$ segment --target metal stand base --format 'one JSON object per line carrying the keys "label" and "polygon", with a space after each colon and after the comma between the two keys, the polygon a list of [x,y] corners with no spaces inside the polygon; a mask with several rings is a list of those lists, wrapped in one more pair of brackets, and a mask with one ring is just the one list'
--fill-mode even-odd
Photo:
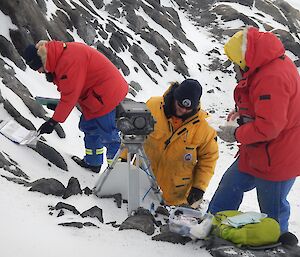
{"label": "metal stand base", "polygon": [[[128,170],[128,215],[129,215],[140,206],[139,178],[139,174],[140,166],[146,173],[151,185],[151,189],[152,189],[160,204],[163,204],[162,192],[156,181],[155,177],[151,168],[150,163],[144,151],[143,144],[145,140],[145,136],[141,135],[122,135],[122,142],[120,148],[114,157],[111,164],[107,167],[96,183],[94,190],[94,195],[100,196],[101,190],[105,182],[112,171],[119,158],[121,153],[126,149],[128,150],[127,158]],[[136,156],[135,165],[131,165],[131,160],[134,155]]]}

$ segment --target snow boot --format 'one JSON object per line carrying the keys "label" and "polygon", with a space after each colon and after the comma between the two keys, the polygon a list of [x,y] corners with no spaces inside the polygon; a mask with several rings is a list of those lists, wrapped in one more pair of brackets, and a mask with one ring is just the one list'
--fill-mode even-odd
{"label": "snow boot", "polygon": [[84,168],[88,169],[93,172],[95,173],[99,173],[101,169],[101,165],[97,166],[93,166],[88,164],[83,160],[85,159],[80,159],[80,158],[76,156],[72,156],[71,158],[80,166]]}
{"label": "snow boot", "polygon": [[286,232],[284,233],[279,237],[278,242],[280,242],[283,244],[281,245],[296,246],[298,243],[298,239],[295,235],[290,232]]}

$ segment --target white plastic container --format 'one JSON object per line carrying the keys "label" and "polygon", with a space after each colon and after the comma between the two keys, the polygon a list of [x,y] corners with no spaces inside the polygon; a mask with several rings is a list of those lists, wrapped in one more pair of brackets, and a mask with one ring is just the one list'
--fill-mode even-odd
{"label": "white plastic container", "polygon": [[213,215],[209,213],[208,213],[204,215],[204,218],[202,222],[201,223],[191,227],[190,232],[191,239],[192,238],[201,239],[205,239],[210,233],[212,227],[212,223]]}
{"label": "white plastic container", "polygon": [[169,227],[170,231],[181,235],[194,238],[190,233],[191,229],[201,223],[205,215],[205,213],[199,210],[195,210],[190,208],[182,207],[178,207],[172,210],[171,210],[169,218]]}

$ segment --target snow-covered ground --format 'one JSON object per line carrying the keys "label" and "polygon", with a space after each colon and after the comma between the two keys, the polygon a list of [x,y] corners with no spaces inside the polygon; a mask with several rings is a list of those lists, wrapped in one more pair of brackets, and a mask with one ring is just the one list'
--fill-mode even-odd
{"label": "snow-covered ground", "polygon": [[[105,223],[115,221],[119,224],[127,218],[126,204],[120,210],[111,199],[101,199],[93,195],[88,196],[82,195],[72,196],[65,200],[61,198],[28,191],[26,187],[10,182],[0,176],[0,201],[1,205],[0,220],[0,255],[4,257],[35,257],[42,256],[46,257],[61,256],[79,257],[86,255],[90,257],[103,256],[107,257],[128,256],[141,256],[145,257],[164,256],[180,257],[185,256],[210,256],[206,251],[200,248],[201,244],[193,242],[185,245],[176,245],[169,243],[152,241],[150,237],[140,231],[130,230],[121,231]],[[68,136],[64,139],[60,139],[55,132],[50,135],[45,135],[48,144],[60,152],[65,159],[69,168],[68,173],[53,165],[49,166],[48,161],[29,148],[15,144],[4,137],[0,136],[1,143],[0,150],[7,158],[11,158],[18,163],[21,169],[30,176],[30,182],[40,178],[56,178],[66,186],[70,177],[77,177],[82,188],[86,187],[93,188],[98,176],[77,166],[71,159],[71,155],[84,156],[83,134],[77,129],[80,113],[75,109],[62,125]],[[180,46],[186,51],[185,60],[192,78],[198,79],[203,86],[204,92],[201,101],[204,109],[215,109],[208,121],[216,128],[225,122],[226,110],[233,107],[232,91],[235,85],[234,76],[223,78],[222,84],[216,81],[215,76],[226,76],[219,71],[211,72],[207,71],[199,72],[198,68],[192,61],[190,66],[188,60],[199,59],[199,63],[207,63],[206,52],[214,47],[218,47],[222,53],[222,45],[217,43],[213,47],[208,33],[203,29],[192,26],[184,12],[178,10],[183,27],[189,39],[193,41],[199,51],[195,52],[183,45]],[[55,86],[46,82],[43,76],[28,69],[24,72],[19,69],[9,60],[5,59],[16,71],[18,79],[29,88],[33,96],[58,97]],[[140,75],[140,83],[145,88],[137,95],[136,100],[143,101],[154,95],[161,95],[172,80],[182,80],[182,76],[170,69],[163,78],[157,78],[160,86],[153,86],[149,78],[142,74],[133,74],[129,81],[135,76]],[[220,141],[220,157],[218,161],[214,176],[204,196],[207,201],[211,198],[224,172],[234,159],[237,148]],[[61,201],[74,205],[80,212],[84,211],[96,205],[103,209],[104,224],[100,223],[96,218],[83,218],[70,212],[58,218],[55,210],[51,216],[49,206],[54,206]],[[289,196],[291,207],[290,230],[300,238],[300,224],[299,220],[300,210],[299,198],[300,192],[300,182],[297,180]],[[30,119],[37,128],[43,123],[42,119],[34,118],[21,100],[0,82],[0,89],[3,97],[9,99],[25,118]],[[245,194],[244,200],[241,207],[242,211],[259,211],[255,190]],[[86,227],[81,229],[59,226],[58,223],[71,221],[90,221],[96,224],[100,228]],[[1,34],[7,36],[8,28],[14,27],[9,18],[0,12]],[[4,109],[0,107],[0,116],[3,120],[9,116]],[[300,8],[299,0],[288,0],[293,6]],[[214,94],[207,93],[208,89],[220,87],[221,91],[215,90]],[[0,168],[0,175],[12,176],[6,171]],[[124,63],[130,64],[132,60],[123,56]],[[165,0],[161,2],[167,5],[169,1]],[[231,23],[232,27],[240,25]],[[53,114],[49,111],[49,117]],[[166,37],[171,36],[165,33]]]}

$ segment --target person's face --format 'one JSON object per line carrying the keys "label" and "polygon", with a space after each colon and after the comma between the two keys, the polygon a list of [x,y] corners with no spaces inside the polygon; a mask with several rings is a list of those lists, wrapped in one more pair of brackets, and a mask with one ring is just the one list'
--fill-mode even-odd
{"label": "person's face", "polygon": [[176,99],[174,102],[175,102],[174,104],[176,116],[180,117],[188,113],[192,112],[192,108],[188,108],[181,105],[179,103]]}
{"label": "person's face", "polygon": [[234,70],[236,74],[235,78],[237,81],[238,83],[242,78],[243,76],[241,68],[239,67],[240,66],[234,63]]}

